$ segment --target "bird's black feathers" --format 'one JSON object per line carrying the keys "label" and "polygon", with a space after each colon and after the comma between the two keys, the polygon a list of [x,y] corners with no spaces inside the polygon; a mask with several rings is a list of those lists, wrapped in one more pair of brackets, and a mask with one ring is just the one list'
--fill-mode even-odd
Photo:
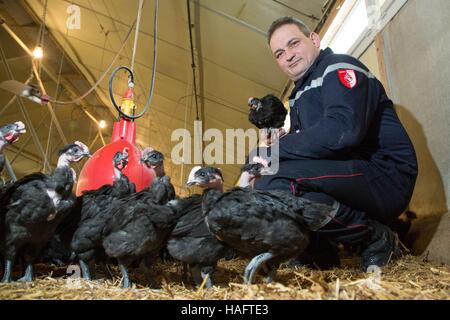
{"label": "bird's black feathers", "polygon": [[258,101],[261,107],[257,108],[250,105],[249,121],[253,124],[260,129],[267,128],[280,128],[284,126],[284,122],[287,114],[287,111],[283,104],[276,96],[269,94],[260,99],[252,99]]}
{"label": "bird's black feathers", "polygon": [[[27,270],[24,281],[32,281],[32,264],[54,234],[57,227],[70,212],[75,203],[76,199],[72,192],[75,177],[74,172],[69,166],[69,161],[78,161],[89,152],[86,147],[79,142],[79,147],[84,146],[83,150],[73,158],[66,158],[61,163],[58,159],[58,167],[49,175],[38,173],[27,176],[10,185],[1,193],[0,200],[1,219],[5,227],[5,233],[1,240],[1,248],[8,263],[3,280],[7,282],[11,281],[12,265],[17,255],[21,255],[27,266]],[[73,149],[68,148],[67,152]]]}

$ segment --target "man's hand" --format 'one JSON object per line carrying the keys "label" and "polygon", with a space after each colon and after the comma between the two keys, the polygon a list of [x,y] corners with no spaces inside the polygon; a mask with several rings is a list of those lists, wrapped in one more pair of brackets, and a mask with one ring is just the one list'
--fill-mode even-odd
{"label": "man's hand", "polygon": [[254,156],[252,160],[254,163],[258,163],[260,164],[265,168],[269,167],[268,166],[268,160],[258,156]]}
{"label": "man's hand", "polygon": [[265,145],[270,146],[274,143],[279,139],[286,135],[286,132],[283,127],[278,129],[265,129],[260,131],[260,141],[262,141]]}

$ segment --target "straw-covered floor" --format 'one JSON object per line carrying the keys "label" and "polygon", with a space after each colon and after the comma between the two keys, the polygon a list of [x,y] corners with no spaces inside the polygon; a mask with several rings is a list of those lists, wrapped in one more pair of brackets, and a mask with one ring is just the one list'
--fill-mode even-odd
{"label": "straw-covered floor", "polygon": [[116,267],[112,269],[113,278],[109,277],[94,281],[85,281],[67,275],[66,268],[58,268],[40,264],[36,266],[36,280],[32,283],[22,283],[0,284],[0,299],[164,299],[313,299],[450,299],[450,267],[424,262],[419,257],[406,256],[393,262],[388,266],[370,274],[361,272],[357,268],[349,266],[329,271],[320,271],[304,268],[281,266],[275,283],[266,284],[262,278],[257,278],[257,284],[249,286],[242,284],[242,275],[247,261],[240,259],[220,262],[215,277],[215,287],[211,289],[197,288],[191,283],[181,284],[181,266],[177,264],[158,264],[153,267],[152,272],[157,290],[147,287],[143,277],[137,272],[132,273],[133,288],[124,290],[120,286],[121,277]]}

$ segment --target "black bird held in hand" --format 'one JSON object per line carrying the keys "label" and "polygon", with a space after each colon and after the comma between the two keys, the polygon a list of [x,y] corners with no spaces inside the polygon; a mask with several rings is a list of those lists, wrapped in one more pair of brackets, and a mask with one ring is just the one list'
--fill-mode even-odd
{"label": "black bird held in hand", "polygon": [[245,269],[244,278],[245,283],[252,283],[258,271],[262,270],[267,277],[267,281],[272,281],[279,264],[297,255],[305,249],[309,242],[309,230],[303,218],[304,211],[332,211],[331,207],[320,204],[316,204],[304,199],[294,197],[289,193],[281,191],[262,191],[239,187],[223,192],[223,180],[220,170],[212,167],[203,167],[190,174],[188,185],[195,184],[205,189],[202,199],[202,207],[209,230],[219,239],[234,249],[242,256],[253,258]]}
{"label": "black bird held in hand", "polygon": [[33,263],[37,256],[53,235],[58,225],[71,210],[76,199],[72,192],[73,185],[76,181],[75,171],[69,166],[71,162],[77,162],[89,155],[89,149],[82,143],[77,141],[73,144],[69,144],[60,151],[57,167],[52,174],[48,175],[41,173],[36,173],[25,177],[8,186],[0,198],[0,213],[5,224],[6,230],[2,247],[6,261],[4,274],[2,282],[11,282],[12,267],[16,256],[21,255],[26,265],[25,276],[18,281],[33,281]]}
{"label": "black bird held in hand", "polygon": [[260,129],[278,129],[283,127],[287,113],[287,111],[283,104],[276,96],[269,94],[260,99],[251,97],[248,102],[250,109],[249,117],[248,118],[250,122]]}
{"label": "black bird held in hand", "polygon": [[81,219],[71,241],[71,248],[79,260],[83,278],[91,281],[90,269],[93,267],[93,264],[96,259],[100,261],[104,260],[105,256],[102,244],[102,233],[103,229],[111,217],[113,212],[120,204],[120,200],[125,198],[131,194],[135,193],[135,186],[122,171],[128,165],[128,148],[124,148],[124,150],[116,152],[112,160],[115,175],[115,179],[112,185],[104,185],[98,189],[84,192],[82,198]]}
{"label": "black bird held in hand", "polygon": [[5,157],[3,153],[4,149],[8,144],[12,144],[18,141],[21,134],[26,133],[25,126],[22,122],[19,121],[14,123],[4,125],[0,127],[0,175],[3,170],[5,162]]}

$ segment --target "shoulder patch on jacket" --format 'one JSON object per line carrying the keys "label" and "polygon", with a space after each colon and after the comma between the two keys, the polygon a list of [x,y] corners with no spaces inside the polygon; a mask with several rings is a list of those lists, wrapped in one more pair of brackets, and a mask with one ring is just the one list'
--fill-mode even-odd
{"label": "shoulder patch on jacket", "polygon": [[354,70],[348,69],[339,69],[338,72],[339,79],[342,84],[346,87],[350,89],[356,86],[357,84],[357,78],[356,73]]}

